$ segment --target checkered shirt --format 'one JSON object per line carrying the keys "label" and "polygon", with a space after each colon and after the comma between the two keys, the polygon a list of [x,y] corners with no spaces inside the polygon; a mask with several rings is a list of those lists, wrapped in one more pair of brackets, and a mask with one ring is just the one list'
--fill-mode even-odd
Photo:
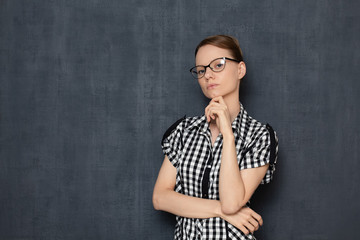
{"label": "checkered shirt", "polygon": [[[206,115],[194,117],[185,117],[180,119],[169,128],[165,133],[161,144],[163,151],[177,171],[175,191],[189,196],[219,200],[219,180],[221,156],[223,139],[221,132],[212,147],[211,142],[211,135],[208,122],[206,120]],[[278,138],[269,124],[265,125],[249,116],[241,103],[241,109],[239,113],[232,124],[237,154],[237,159],[240,170],[250,168],[259,167],[269,163],[269,167],[261,183],[262,184],[269,183],[272,179],[278,152]],[[240,230],[231,224],[218,217],[204,219],[190,218],[176,216],[175,236],[174,239],[204,239],[208,240],[215,239],[256,239],[252,234],[246,235]],[[206,197],[204,195],[204,181],[207,181]],[[209,166],[208,177],[204,177],[207,168]]]}

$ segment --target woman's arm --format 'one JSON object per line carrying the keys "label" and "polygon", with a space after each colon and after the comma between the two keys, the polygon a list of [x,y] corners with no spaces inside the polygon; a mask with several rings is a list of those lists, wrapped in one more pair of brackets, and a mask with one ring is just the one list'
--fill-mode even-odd
{"label": "woman's arm", "polygon": [[221,204],[221,208],[224,213],[228,214],[232,214],[236,212],[246,204],[250,199],[256,189],[265,175],[268,168],[269,164],[259,167],[249,169],[239,170],[239,166],[237,160],[236,150],[234,140],[234,135],[233,134],[229,135],[223,135],[223,145],[221,163],[219,181],[219,192]]}
{"label": "woman's arm", "polygon": [[204,218],[219,217],[221,212],[220,209],[220,202],[215,200],[205,199],[188,196],[174,191],[175,184],[176,180],[176,169],[170,162],[166,155],[160,170],[154,189],[153,194],[153,205],[156,210],[161,210],[165,211],[181,216],[191,218]]}
{"label": "woman's arm", "polygon": [[205,111],[208,121],[215,118],[217,127],[223,136],[223,142],[219,182],[219,193],[222,212],[229,214],[233,214],[237,212],[247,203],[265,175],[268,168],[269,164],[259,167],[242,170],[240,172],[238,164],[234,136],[231,125],[231,119],[229,111],[223,98],[221,96],[211,99],[210,104],[206,107]]}
{"label": "woman's arm", "polygon": [[176,180],[176,169],[170,162],[166,155],[160,170],[154,189],[153,196],[153,204],[155,209],[169,212],[179,216],[190,218],[203,218],[220,217],[237,227],[246,234],[250,232],[256,231],[263,222],[262,217],[251,209],[246,207],[240,209],[235,214],[225,214],[221,209],[220,201],[193,197],[178,193],[174,191]]}

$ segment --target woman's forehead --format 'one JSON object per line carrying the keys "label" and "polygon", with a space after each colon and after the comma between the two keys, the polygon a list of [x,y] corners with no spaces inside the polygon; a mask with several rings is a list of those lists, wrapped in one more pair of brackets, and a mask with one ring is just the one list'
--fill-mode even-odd
{"label": "woman's forehead", "polygon": [[196,63],[196,65],[207,65],[213,60],[216,58],[225,57],[231,57],[230,51],[227,49],[220,48],[212,45],[206,45],[201,47],[200,47],[197,53],[195,61]]}

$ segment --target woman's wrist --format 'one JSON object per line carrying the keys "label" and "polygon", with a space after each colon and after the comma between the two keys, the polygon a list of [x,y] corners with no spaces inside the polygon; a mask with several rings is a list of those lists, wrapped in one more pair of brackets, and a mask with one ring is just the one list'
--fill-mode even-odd
{"label": "woman's wrist", "polygon": [[234,140],[235,138],[233,133],[231,129],[230,131],[222,133],[223,137],[223,141],[226,145],[227,142],[232,143],[234,143]]}

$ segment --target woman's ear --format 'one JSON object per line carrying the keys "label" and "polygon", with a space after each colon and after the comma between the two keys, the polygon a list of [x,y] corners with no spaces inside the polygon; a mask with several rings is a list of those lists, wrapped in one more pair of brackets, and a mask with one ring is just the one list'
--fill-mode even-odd
{"label": "woman's ear", "polygon": [[246,66],[244,62],[242,60],[238,65],[238,79],[241,79],[245,76],[246,72]]}

